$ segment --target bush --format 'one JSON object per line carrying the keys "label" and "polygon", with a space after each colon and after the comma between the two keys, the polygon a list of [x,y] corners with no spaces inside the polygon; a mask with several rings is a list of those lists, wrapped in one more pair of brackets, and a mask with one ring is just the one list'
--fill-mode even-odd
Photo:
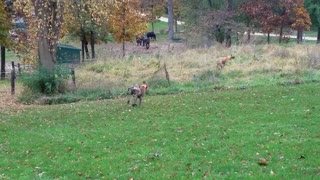
{"label": "bush", "polygon": [[31,74],[24,74],[22,77],[22,81],[23,85],[29,89],[30,89],[33,94],[39,94],[52,95],[58,93],[66,93],[63,91],[67,88],[64,87],[67,79],[70,75],[70,71],[66,70],[68,69],[63,68],[59,67],[61,68],[58,68],[53,72],[45,68],[40,68],[36,70]]}
{"label": "bush", "polygon": [[33,102],[41,96],[42,95],[38,93],[34,93],[29,89],[25,89],[21,96],[18,97],[18,101],[23,103],[26,104],[30,104],[35,103]]}

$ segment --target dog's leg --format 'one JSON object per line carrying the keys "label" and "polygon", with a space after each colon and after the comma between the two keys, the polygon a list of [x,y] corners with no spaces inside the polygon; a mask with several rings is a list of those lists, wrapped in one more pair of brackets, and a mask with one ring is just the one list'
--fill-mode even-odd
{"label": "dog's leg", "polygon": [[133,102],[132,106],[137,106],[137,95],[135,93],[133,96]]}
{"label": "dog's leg", "polygon": [[142,98],[143,97],[139,97],[139,106],[141,106]]}
{"label": "dog's leg", "polygon": [[132,95],[128,95],[127,98],[127,104],[130,104],[130,99]]}
{"label": "dog's leg", "polygon": [[132,95],[132,91],[131,88],[128,88],[127,95],[127,104],[130,104],[130,99]]}
{"label": "dog's leg", "polygon": [[222,65],[219,61],[217,64],[217,69],[220,70],[222,69]]}

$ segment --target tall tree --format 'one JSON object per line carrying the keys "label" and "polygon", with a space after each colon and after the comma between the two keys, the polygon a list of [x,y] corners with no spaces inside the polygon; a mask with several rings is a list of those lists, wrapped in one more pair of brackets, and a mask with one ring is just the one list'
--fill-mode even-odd
{"label": "tall tree", "polygon": [[232,11],[233,9],[233,0],[227,0],[227,9],[228,11]]}
{"label": "tall tree", "polygon": [[111,27],[112,33],[114,37],[116,42],[118,42],[122,43],[122,55],[124,58],[125,54],[125,42],[130,41],[132,41],[133,37],[137,34],[143,34],[147,29],[147,22],[143,15],[141,14],[140,9],[140,1],[138,0],[116,0],[109,6],[112,6],[108,20]]}
{"label": "tall tree", "polygon": [[272,8],[274,16],[273,20],[277,27],[279,27],[279,43],[282,43],[283,35],[283,31],[285,27],[289,27],[294,21],[295,19],[294,11],[294,7],[296,6],[296,0],[271,0],[269,1],[272,5]]}
{"label": "tall tree", "polygon": [[167,3],[168,9],[168,37],[170,41],[171,39],[171,42],[174,38],[174,32],[173,25],[174,21],[173,6],[173,0],[168,0],[168,5]]}
{"label": "tall tree", "polygon": [[58,41],[61,26],[63,21],[64,5],[64,1],[56,1],[44,0],[46,1],[31,0],[34,8],[34,11],[38,21],[38,53],[40,65],[47,68],[52,70],[54,68],[54,64],[56,56],[56,49]]}
{"label": "tall tree", "polygon": [[108,16],[108,1],[104,1],[100,2],[87,0],[75,0],[73,1],[66,1],[66,6],[71,7],[66,9],[65,20],[63,27],[67,32],[73,36],[77,37],[81,40],[82,54],[82,59],[85,60],[85,53],[87,60],[90,56],[88,47],[89,41],[91,46],[91,56],[94,60],[95,56],[95,44],[99,41],[103,41],[108,34],[108,30],[107,21],[103,20]]}
{"label": "tall tree", "polygon": [[317,42],[319,45],[320,41],[320,1],[318,0],[305,0],[305,6],[307,9],[311,17],[312,23],[315,26],[317,26],[318,32],[317,38]]}
{"label": "tall tree", "polygon": [[64,10],[64,1],[54,0],[55,1],[49,0],[16,0],[14,5],[17,10],[19,15],[23,17],[28,27],[26,31],[29,41],[32,36],[31,41],[36,41],[37,43],[38,61],[40,66],[44,67],[50,70],[54,70],[54,64],[56,56],[56,49],[63,20]]}
{"label": "tall tree", "polygon": [[4,2],[2,1],[0,1],[0,45],[6,46],[9,45],[10,39],[9,32],[12,27],[11,23],[11,19],[10,14],[6,11],[6,7]]}
{"label": "tall tree", "polygon": [[307,11],[304,7],[304,3],[303,0],[297,0],[297,5],[294,9],[295,17],[295,21],[291,26],[295,29],[297,30],[297,42],[298,44],[302,43],[303,31],[305,30],[309,30],[311,25],[311,20],[309,15]]}
{"label": "tall tree", "polygon": [[180,0],[174,0],[173,3],[173,14],[174,22],[175,32],[178,32],[178,21],[181,20],[181,15],[182,5]]}
{"label": "tall tree", "polygon": [[1,61],[1,79],[3,80],[5,77],[5,46],[6,48],[9,44],[10,39],[9,38],[9,31],[11,28],[11,20],[10,15],[7,10],[6,6],[3,1],[0,1],[0,45],[1,57],[0,55]]}
{"label": "tall tree", "polygon": [[[224,0],[180,0],[183,6],[181,9],[181,19],[185,22],[184,26],[187,38],[189,43],[193,46],[203,45],[203,41],[206,47],[211,47],[212,41],[216,34],[222,34],[224,37],[224,29],[227,29],[229,27],[223,27],[230,23],[229,21],[232,13],[227,12],[225,4],[227,2]],[[218,33],[216,32],[221,31]]]}
{"label": "tall tree", "polygon": [[151,23],[151,27],[153,32],[154,32],[154,23],[158,20],[156,19],[162,15],[163,15],[165,8],[165,1],[163,0],[141,0],[141,6],[143,14],[145,14]]}
{"label": "tall tree", "polygon": [[249,1],[245,3],[241,6],[240,11],[244,16],[244,19],[248,28],[248,41],[250,40],[250,36],[251,26],[258,27],[262,27],[262,30],[268,34],[268,44],[270,40],[270,34],[274,28],[273,23],[274,25],[274,15],[272,12],[271,8],[271,4],[267,2],[264,0],[249,0]]}

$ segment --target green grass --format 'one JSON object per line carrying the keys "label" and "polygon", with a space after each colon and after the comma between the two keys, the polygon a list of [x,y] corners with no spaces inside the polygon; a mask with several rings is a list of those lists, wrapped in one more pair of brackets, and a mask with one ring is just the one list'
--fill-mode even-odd
{"label": "green grass", "polygon": [[[160,30],[164,30],[165,33],[168,29],[168,22],[165,22],[159,21],[154,23],[154,28],[157,33],[161,32],[160,31]],[[183,25],[178,25],[178,30],[179,30],[183,29]],[[149,24],[149,31],[153,30],[152,29],[152,26],[150,22]],[[174,31],[175,29],[175,24],[174,26]]]}
{"label": "green grass", "polygon": [[[320,152],[319,113],[320,106],[319,83],[311,83],[297,86],[269,86],[250,88],[239,90],[213,91],[160,96],[146,96],[141,108],[132,108],[125,103],[126,99],[119,99],[61,105],[43,106],[32,106],[19,113],[9,114],[1,114],[0,129],[0,179],[127,179],[131,177],[135,179],[202,179],[205,175],[208,179],[316,179],[319,175],[320,171],[319,167],[320,161],[318,157]],[[258,160],[262,157],[268,159],[270,163],[266,166],[258,166]]]}
{"label": "green grass", "polygon": [[5,59],[6,57],[6,63],[11,64],[12,61],[16,62],[14,63],[19,63],[20,61],[16,54],[11,50],[6,49],[6,54]]}
{"label": "green grass", "polygon": [[315,31],[304,31],[305,35],[308,36],[313,37],[317,37],[317,33],[319,32]]}
{"label": "green grass", "polygon": [[[168,24],[167,22],[157,21],[159,22],[155,22],[154,25],[155,32],[158,33],[161,31],[159,30],[168,30]],[[149,24],[149,29],[148,27],[149,31],[152,31],[152,26],[150,22]]]}

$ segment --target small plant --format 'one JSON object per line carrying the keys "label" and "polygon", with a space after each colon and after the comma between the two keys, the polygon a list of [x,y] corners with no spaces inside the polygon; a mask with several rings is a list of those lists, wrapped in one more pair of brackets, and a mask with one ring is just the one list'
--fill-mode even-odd
{"label": "small plant", "polygon": [[69,71],[63,68],[58,68],[53,72],[45,68],[39,68],[39,69],[35,71],[31,74],[26,74],[22,77],[22,81],[23,85],[29,89],[34,94],[39,94],[37,93],[48,95],[52,95],[58,93],[64,93],[63,90],[67,88],[64,88],[66,79],[69,77],[70,73]]}
{"label": "small plant", "polygon": [[307,58],[307,60],[309,67],[313,68],[314,69],[320,69],[320,56],[319,52],[315,51],[311,51],[313,52],[308,52],[308,54],[306,58]]}

